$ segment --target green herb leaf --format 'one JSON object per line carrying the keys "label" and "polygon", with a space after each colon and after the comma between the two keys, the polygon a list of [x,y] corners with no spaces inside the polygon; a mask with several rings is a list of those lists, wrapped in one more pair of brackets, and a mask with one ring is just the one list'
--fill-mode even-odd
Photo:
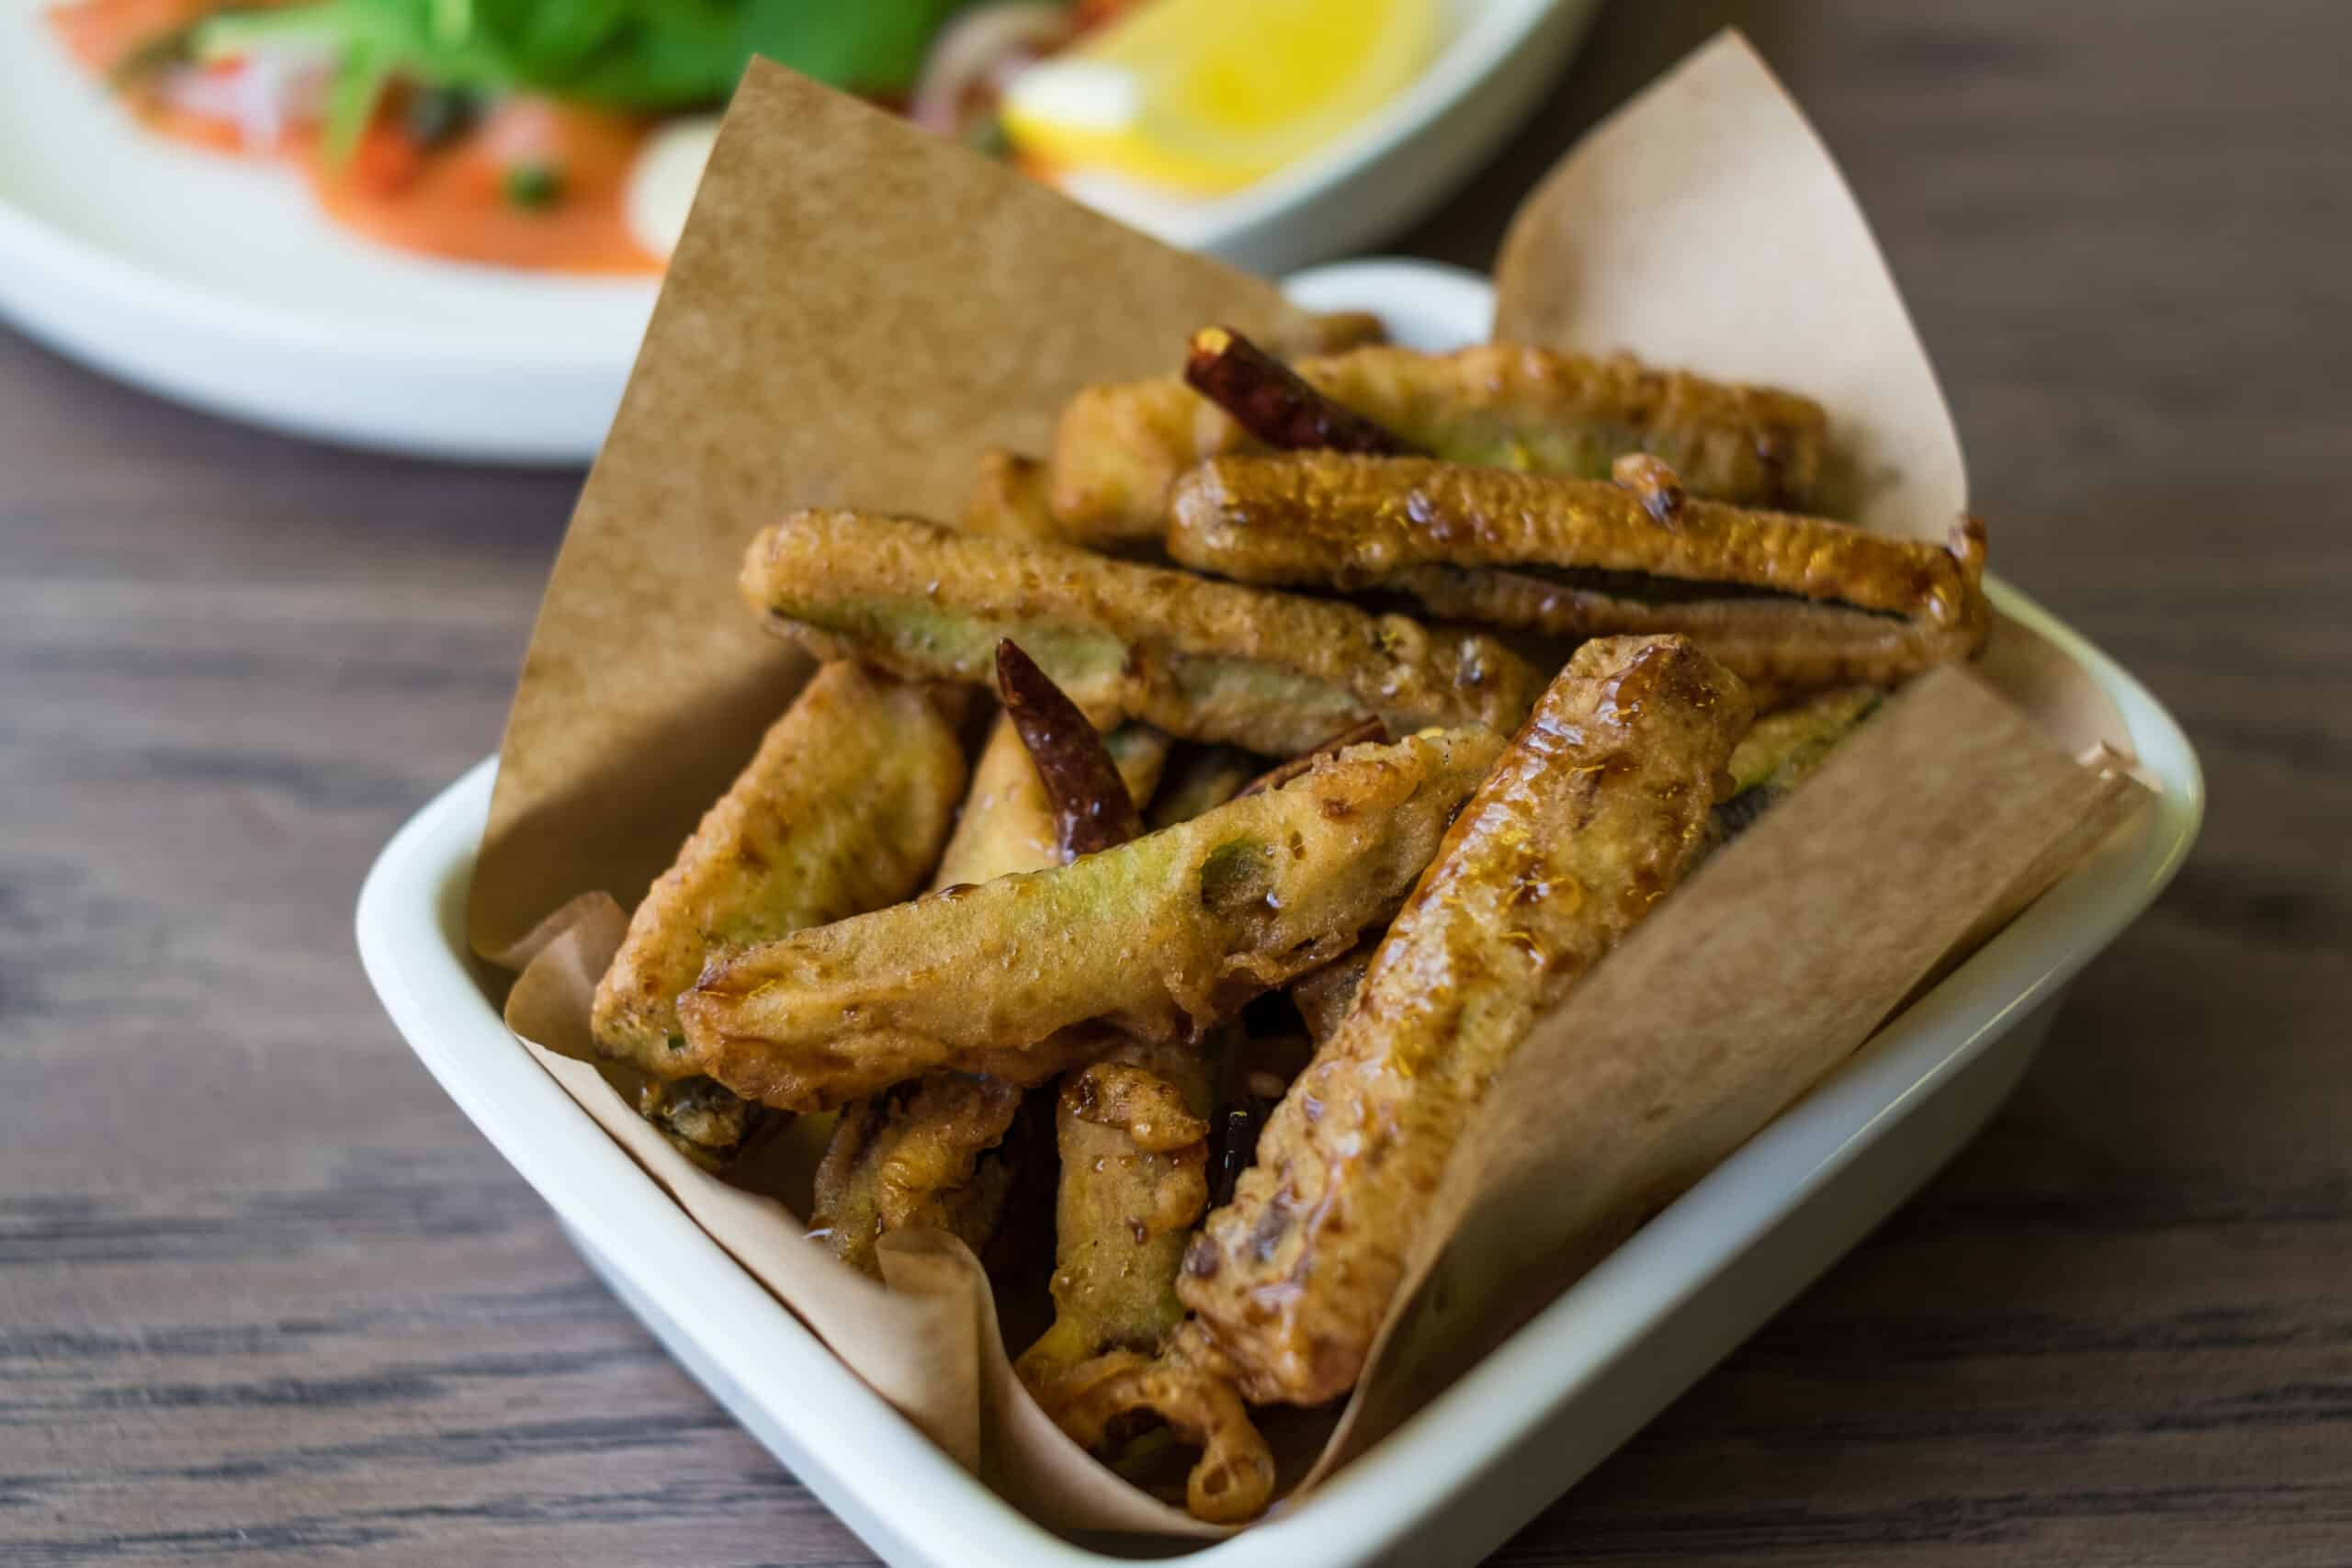
{"label": "green herb leaf", "polygon": [[562,177],[560,170],[542,162],[514,165],[505,172],[503,193],[509,204],[525,209],[540,209],[552,206],[562,195]]}
{"label": "green herb leaf", "polygon": [[760,54],[838,87],[881,95],[900,96],[910,87],[938,28],[968,0],[318,0],[312,5],[217,15],[196,28],[192,47],[206,59],[273,48],[328,48],[337,56],[341,83],[356,54],[370,57],[365,73],[351,75],[353,83],[392,75],[424,86],[534,92],[628,110],[667,111],[723,104],[752,54]]}

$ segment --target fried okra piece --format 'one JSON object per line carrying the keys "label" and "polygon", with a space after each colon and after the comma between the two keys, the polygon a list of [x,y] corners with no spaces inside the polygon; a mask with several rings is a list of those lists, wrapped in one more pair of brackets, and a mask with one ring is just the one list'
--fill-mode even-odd
{"label": "fried okra piece", "polygon": [[[1734,792],[1715,807],[1710,831],[1718,844],[1733,839],[1824,763],[1834,748],[1884,701],[1883,692],[1862,685],[1815,694],[1796,705],[1758,718],[1736,748],[1728,765]],[[1370,937],[1348,953],[1296,979],[1288,989],[1312,1040],[1319,1044],[1333,1034],[1351,1009],[1378,942]]]}
{"label": "fried okra piece", "polygon": [[[820,1171],[812,1226],[840,1258],[869,1273],[875,1272],[874,1243],[879,1235],[908,1223],[947,1228],[978,1251],[989,1240],[1009,1177],[1000,1150],[1020,1095],[1016,1087],[1006,1100],[1002,1080],[946,1074],[862,1100],[845,1110]],[[1000,717],[973,773],[971,790],[933,882],[933,891],[1060,863],[1056,817],[1021,737],[1010,718]],[[1136,802],[1149,797],[1167,750],[1167,739],[1147,727],[1126,725],[1103,739],[1125,789]],[[1089,1052],[1103,1048],[1099,1035],[1081,1046]],[[945,1184],[926,1191],[926,1179]]]}
{"label": "fried okra piece", "polygon": [[1376,313],[1363,311],[1339,311],[1315,313],[1299,328],[1269,335],[1265,346],[1279,357],[1287,358],[1315,355],[1332,355],[1387,342],[1385,323]]}
{"label": "fried okra piece", "polygon": [[1626,459],[1611,481],[1469,468],[1419,459],[1304,453],[1277,457],[1217,457],[1182,477],[1171,491],[1168,547],[1180,562],[1249,582],[1403,592],[1437,611],[1567,637],[1679,630],[1740,675],[1774,687],[1893,681],[1982,649],[1991,612],[1982,589],[1983,531],[1967,525],[1945,547],[1884,535],[1830,521],[1692,500],[1673,474],[1650,458]]}
{"label": "fried okra piece", "polygon": [[1237,792],[1239,796],[1249,796],[1277,788],[1309,771],[1323,758],[1338,754],[1351,746],[1362,744],[1385,744],[1389,739],[1385,727],[1374,717],[1327,738],[1303,753],[1281,762],[1248,782]]}
{"label": "fried okra piece", "polygon": [[1885,694],[1874,687],[1838,688],[1817,694],[1798,705],[1758,718],[1735,750],[1729,766],[1735,793],[1716,808],[1713,827],[1719,840],[1735,837],[1819,769],[1838,745],[1881,706]]}
{"label": "fried okra piece", "polygon": [[1183,1315],[1175,1293],[1176,1276],[1191,1235],[1207,1206],[1207,1160],[1212,1094],[1211,1068],[1195,1042],[1125,1042],[1102,1059],[1063,1076],[1055,1119],[1062,1168],[1057,1209],[1057,1268],[1051,1285],[1057,1317],[1047,1332],[1022,1356],[1016,1370],[1043,1402],[1057,1379],[1093,1356],[1116,1348],[1155,1353]]}
{"label": "fried okra piece", "polygon": [[843,662],[820,669],[769,731],[742,773],[686,840],[676,861],[642,898],[594,999],[591,1031],[600,1052],[662,1078],[690,1076],[673,1004],[716,956],[904,899],[917,890],[944,840],[966,781],[965,757],[953,726],[922,690]]}
{"label": "fried okra piece", "polygon": [[810,1232],[845,1262],[870,1275],[879,1275],[875,1246],[883,1235],[914,1226],[947,1231],[978,1251],[995,1229],[1012,1178],[1003,1162],[984,1157],[1004,1140],[1023,1102],[1022,1087],[998,1078],[942,1073],[867,1099],[844,1112],[817,1172]]}
{"label": "fried okra piece", "polygon": [[958,524],[965,533],[1020,543],[1055,542],[1059,537],[1047,505],[1046,464],[1040,460],[993,448],[982,454],[974,490]]}
{"label": "fried okra piece", "polygon": [[744,1100],[713,1080],[700,1076],[674,1079],[646,1078],[638,1089],[637,1111],[677,1149],[698,1167],[715,1172],[725,1169],[742,1150],[755,1131],[773,1114],[767,1108]]}
{"label": "fried okra piece", "polygon": [[1317,1405],[1353,1386],[1412,1247],[1416,1223],[1482,1093],[1535,1021],[1565,997],[1677,882],[1703,849],[1732,750],[1751,718],[1741,682],[1681,637],[1603,639],[1580,649],[1464,811],[1376,953],[1350,1012],[1272,1115],[1233,1202],[1213,1213],[1188,1254],[1178,1291],[1192,1314],[1177,1342],[1204,1365],[1229,1367],[1250,1401]]}
{"label": "fried okra piece", "polygon": [[1194,819],[1062,866],[958,889],[785,937],[715,966],[680,1004],[689,1066],[762,1102],[795,1110],[821,1110],[924,1073],[949,1070],[1035,1077],[1057,1035],[1088,1022],[1147,1041],[1173,1038],[1227,1018],[1246,1001],[1342,952],[1395,909],[1503,743],[1492,730],[1476,728],[1415,736],[1393,746],[1354,748],[1276,792],[1229,802]]}
{"label": "fried okra piece", "polygon": [[[1067,1432],[1089,1450],[1122,1446],[1123,1429],[1147,1417],[1194,1437],[1203,1450],[1186,1489],[1209,1517],[1238,1505],[1252,1514],[1262,1506],[1273,1475],[1271,1456],[1230,1387],[1207,1370],[1170,1363],[1162,1357],[1168,1334],[1183,1317],[1173,1286],[1190,1237],[1205,1207],[1215,1071],[1196,1037],[1124,1042],[1100,1059],[1064,1075],[1057,1100],[1056,1129],[1059,1157],[1052,1325],[1016,1364],[1023,1383]],[[1062,863],[1106,851],[1138,835],[1142,825],[1110,753],[1082,713],[1009,640],[999,647],[999,694],[1033,759],[1056,818]],[[1105,1356],[1115,1357],[1119,1375],[1106,1378]]]}
{"label": "fried okra piece", "polygon": [[[1019,1362],[1020,1374],[1035,1393],[1083,1359],[1114,1347],[1153,1350],[1182,1314],[1174,1294],[1174,1275],[1191,1231],[1206,1206],[1205,1162],[1212,1073],[1196,1041],[1129,1042],[1062,1078],[1056,1120],[1060,1161],[1053,1325]],[[1108,748],[1088,720],[1013,643],[999,647],[1000,696],[1032,760],[1058,828],[1057,864],[1140,837],[1142,821]]]}
{"label": "fried okra piece", "polygon": [[[1821,505],[1826,420],[1818,403],[1786,391],[1710,381],[1683,372],[1655,369],[1626,357],[1599,358],[1510,344],[1486,344],[1440,355],[1383,345],[1302,361],[1299,377],[1332,401],[1368,419],[1411,446],[1451,463],[1599,478],[1624,453],[1654,453],[1684,474],[1695,494],[1738,504],[1799,508]],[[1049,503],[1063,536],[1104,549],[1130,549],[1156,544],[1164,526],[1166,491],[1179,474],[1204,457],[1268,450],[1213,403],[1173,378],[1087,388],[1065,406],[1050,457]]]}
{"label": "fried okra piece", "polygon": [[1259,1516],[1271,1500],[1277,1475],[1272,1457],[1231,1381],[1213,1366],[1204,1365],[1177,1346],[1152,1356],[1131,1350],[1113,1351],[1081,1363],[1055,1382],[1044,1406],[1063,1430],[1083,1448],[1099,1450],[1125,1426],[1137,1419],[1157,1418],[1201,1454],[1186,1479],[1186,1506],[1194,1517],[1216,1524],[1240,1524]]}
{"label": "fried okra piece", "polygon": [[1283,757],[1349,726],[1376,716],[1396,734],[1435,726],[1515,727],[1540,684],[1532,668],[1490,636],[1435,630],[1399,615],[1375,616],[1349,605],[1206,581],[1190,573],[1118,562],[1069,547],[1025,547],[963,536],[925,523],[833,512],[804,512],[763,530],[747,552],[741,590],[779,631],[824,657],[854,658],[908,678],[991,683],[997,642],[1010,637],[1085,711],[1122,713],[1184,739],[1229,743]]}

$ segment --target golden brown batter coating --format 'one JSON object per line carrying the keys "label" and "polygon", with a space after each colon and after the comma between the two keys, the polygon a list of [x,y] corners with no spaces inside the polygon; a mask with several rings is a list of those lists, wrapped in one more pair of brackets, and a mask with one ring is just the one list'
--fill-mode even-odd
{"label": "golden brown batter coating", "polygon": [[673,1003],[715,956],[902,900],[918,889],[944,840],[967,776],[963,750],[952,726],[922,691],[844,662],[819,670],[764,738],[751,762],[685,841],[673,866],[656,881],[633,913],[627,934],[594,998],[591,1025],[599,1050],[662,1077],[689,1075]]}
{"label": "golden brown batter coating", "polygon": [[[1453,463],[1599,478],[1621,454],[1654,453],[1682,472],[1694,493],[1740,504],[1799,507],[1821,504],[1826,418],[1817,403],[1787,391],[1710,381],[1686,373],[1649,368],[1628,357],[1598,358],[1509,344],[1487,344],[1437,355],[1386,345],[1306,360],[1295,367],[1311,386],[1418,447]],[[1065,536],[1107,549],[1148,545],[1162,532],[1167,487],[1184,468],[1216,454],[1266,451],[1216,406],[1172,378],[1086,388],[1067,406],[1058,423],[1051,460],[1048,500]]]}
{"label": "golden brown batter coating", "polygon": [[[1970,658],[1989,633],[1989,604],[1974,597],[1958,625],[1943,626],[1793,599],[1680,597],[1655,600],[1495,569],[1425,566],[1400,570],[1386,586],[1413,598],[1435,619],[1527,629],[1557,637],[1680,633],[1749,682],[1760,708],[1823,686],[1854,682],[1887,687],[1935,665]],[[1981,560],[1981,538],[1963,536],[1955,538],[1954,552],[1964,564]]]}
{"label": "golden brown batter coating", "polygon": [[784,632],[824,657],[852,657],[905,676],[993,684],[996,643],[1010,637],[1080,706],[1091,714],[1122,713],[1176,735],[1289,756],[1365,717],[1379,716],[1393,733],[1472,723],[1507,729],[1522,718],[1540,682],[1526,663],[1485,634],[1435,631],[1409,619],[1104,558],[1069,547],[1023,547],[958,535],[929,524],[847,513],[804,512],[763,530],[749,549],[741,578],[742,593]]}
{"label": "golden brown batter coating", "polygon": [[636,1109],[684,1156],[706,1170],[719,1172],[730,1164],[766,1119],[776,1113],[741,1098],[710,1078],[698,1076],[674,1079],[646,1077],[638,1088]]}
{"label": "golden brown batter coating", "polygon": [[1364,311],[1317,312],[1297,329],[1275,332],[1266,339],[1267,349],[1283,358],[1335,355],[1387,341],[1385,324],[1377,313]]}
{"label": "golden brown batter coating", "polygon": [[1130,1042],[1096,1063],[1064,1077],[1055,1122],[1062,1168],[1057,1211],[1057,1267],[1051,1288],[1057,1314],[1051,1328],[1020,1358],[1019,1374],[1040,1398],[1054,1380],[1091,1356],[1114,1348],[1155,1352],[1183,1314],[1173,1287],[1186,1245],[1206,1205],[1211,1073],[1199,1047],[1189,1041]]}
{"label": "golden brown batter coating", "polygon": [[898,1081],[944,1069],[1037,1077],[1042,1046],[1075,1025],[1093,1022],[1141,1039],[1167,1039],[1228,1016],[1245,1000],[1340,953],[1392,911],[1434,852],[1447,823],[1499,751],[1500,739],[1485,728],[1430,734],[1343,753],[1281,790],[1229,802],[1197,818],[1063,866],[939,894],[790,936],[715,967],[680,1005],[690,1065],[754,1100],[794,1110],[826,1109]]}
{"label": "golden brown batter coating", "polygon": [[1041,1404],[1068,1435],[1089,1450],[1102,1448],[1125,1420],[1156,1417],[1165,1421],[1182,1440],[1201,1450],[1201,1457],[1187,1478],[1186,1503],[1193,1516],[1213,1523],[1239,1524],[1258,1516],[1271,1499],[1275,1479],[1274,1460],[1229,1381],[1173,1350],[1155,1359],[1135,1351],[1114,1351],[1082,1363],[1058,1377],[1041,1395]]}
{"label": "golden brown batter coating", "polygon": [[1229,1364],[1251,1402],[1317,1404],[1351,1389],[1402,1274],[1417,1220],[1480,1095],[1530,1027],[1640,921],[1702,850],[1728,759],[1751,714],[1741,682],[1683,639],[1606,639],[1581,648],[1463,815],[1376,953],[1350,1014],[1273,1112],[1233,1203],[1214,1213],[1188,1254],[1179,1292],[1193,1314],[1177,1342],[1212,1364]]}
{"label": "golden brown batter coating", "polygon": [[[997,1160],[981,1157],[1001,1141],[1019,1091],[992,1080],[951,1075],[922,1080],[913,1091],[888,1091],[845,1108],[820,1171],[812,1225],[844,1260],[870,1273],[875,1270],[874,1242],[904,1223],[943,1225],[978,1251],[987,1242],[1010,1177]],[[1019,734],[1001,716],[974,772],[971,790],[933,883],[933,890],[1058,863],[1055,818]],[[1104,740],[1127,788],[1138,802],[1149,795],[1167,749],[1167,739],[1143,726],[1124,726]],[[1099,1033],[1088,1036],[1079,1048],[1091,1054],[1106,1043]],[[935,1190],[923,1190],[926,1179],[944,1184]]]}
{"label": "golden brown batter coating", "polygon": [[[1107,1350],[1157,1353],[1182,1314],[1173,1285],[1189,1237],[1208,1201],[1206,1168],[1213,1072],[1196,1038],[1123,1042],[1103,1057],[1064,1076],[1056,1103],[1059,1171],[1056,1220],[1055,1321],[1017,1366],[1023,1382],[1051,1409],[1066,1404],[1060,1386],[1081,1363]],[[1057,832],[1046,863],[1066,863],[1139,837],[1137,804],[1112,751],[1083,713],[1009,639],[998,647],[999,687],[1006,716],[1032,761]],[[1123,1382],[1133,1401],[1169,1398],[1170,1408],[1148,1414],[1180,1427],[1197,1425],[1203,1400],[1238,1414],[1238,1400],[1229,1388],[1204,1393],[1197,1380],[1158,1371]],[[1205,1454],[1193,1479],[1204,1496],[1227,1492],[1229,1461]],[[1222,1428],[1214,1438],[1220,1453],[1263,1451],[1244,1416],[1238,1432]],[[1069,1427],[1090,1447],[1110,1440],[1108,1423],[1091,1424],[1078,1408]],[[1146,1405],[1124,1411],[1122,1427],[1147,1416]],[[1090,1375],[1075,1385],[1101,1387]]]}
{"label": "golden brown batter coating", "polygon": [[1249,581],[1321,584],[1352,592],[1383,583],[1400,569],[1423,565],[1593,570],[1758,589],[1950,625],[1962,621],[1972,586],[1965,564],[1949,548],[1820,519],[1665,495],[1655,513],[1642,488],[1616,481],[1478,469],[1426,459],[1306,452],[1263,457],[1228,457],[1205,462],[1182,478],[1171,497],[1168,543],[1180,562]]}
{"label": "golden brown batter coating", "polygon": [[1168,546],[1180,562],[1248,581],[1406,592],[1439,615],[1572,637],[1681,631],[1744,677],[1784,686],[1895,679],[1981,649],[1991,617],[1981,586],[1984,544],[1981,527],[1963,526],[1945,547],[1831,522],[1689,499],[1672,474],[1647,458],[1621,465],[1624,482],[1464,468],[1424,460],[1304,453],[1277,457],[1218,457],[1182,476],[1171,491]]}
{"label": "golden brown batter coating", "polygon": [[978,1250],[993,1231],[1009,1186],[1010,1173],[1001,1163],[980,1158],[1002,1142],[1022,1103],[1022,1089],[1001,1079],[944,1073],[862,1101],[845,1111],[817,1172],[810,1232],[845,1262],[870,1275],[879,1275],[875,1248],[881,1235],[917,1226],[948,1231]]}
{"label": "golden brown batter coating", "polygon": [[962,532],[1021,543],[1051,543],[1060,538],[1047,503],[1047,472],[1044,461],[992,447],[982,454],[973,492],[958,523]]}
{"label": "golden brown batter coating", "polygon": [[1758,718],[1738,743],[1728,765],[1736,799],[1758,791],[1781,798],[1817,770],[1836,747],[1883,704],[1885,695],[1874,688],[1864,686],[1837,689],[1815,694],[1802,703]]}

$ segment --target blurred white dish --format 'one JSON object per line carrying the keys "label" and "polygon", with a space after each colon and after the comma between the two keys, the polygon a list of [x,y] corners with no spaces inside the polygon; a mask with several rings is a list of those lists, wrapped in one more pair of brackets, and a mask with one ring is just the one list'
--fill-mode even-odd
{"label": "blurred white dish", "polygon": [[[331,224],[293,171],[187,149],[143,131],[71,62],[41,21],[40,0],[0,0],[0,317],[65,354],[151,390],[231,417],[329,441],[428,457],[522,463],[582,463],[593,457],[613,414],[655,295],[650,280],[569,278],[423,260],[377,246]],[[1312,157],[1229,197],[1188,204],[1094,184],[1081,194],[1138,228],[1261,271],[1278,272],[1359,248],[1428,211],[1515,127],[1579,39],[1596,0],[1452,0],[1450,41],[1428,73],[1379,113]]]}

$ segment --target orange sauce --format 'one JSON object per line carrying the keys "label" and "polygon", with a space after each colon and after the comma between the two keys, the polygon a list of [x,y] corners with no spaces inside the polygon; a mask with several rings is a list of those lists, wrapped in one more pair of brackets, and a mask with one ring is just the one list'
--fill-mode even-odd
{"label": "orange sauce", "polygon": [[[392,94],[347,160],[330,161],[322,151],[315,126],[294,128],[274,147],[249,145],[236,123],[164,102],[152,93],[131,93],[126,103],[151,131],[223,154],[290,158],[304,173],[329,218],[380,244],[447,259],[573,274],[658,274],[663,263],[638,244],[627,223],[624,194],[633,164],[654,126],[651,120],[524,96],[500,101],[470,130],[441,148],[424,148],[401,127]],[[220,0],[83,0],[49,10],[49,20],[74,57],[96,74],[108,74],[142,44],[220,8]],[[510,183],[519,169],[548,176],[548,193],[536,204],[516,201]]]}
{"label": "orange sauce", "polygon": [[[384,116],[371,126],[346,165],[332,167],[312,143],[299,153],[320,203],[334,220],[385,245],[450,259],[576,274],[650,274],[663,265],[638,243],[628,227],[624,205],[627,177],[651,128],[643,119],[520,97],[494,107],[472,132],[443,150],[423,151]],[[557,189],[543,206],[521,206],[509,195],[509,179],[517,169],[544,169],[553,174]]]}
{"label": "orange sauce", "polygon": [[50,24],[78,62],[97,74],[112,72],[143,43],[185,27],[220,8],[222,0],[80,0],[74,4],[53,6],[47,14]]}

